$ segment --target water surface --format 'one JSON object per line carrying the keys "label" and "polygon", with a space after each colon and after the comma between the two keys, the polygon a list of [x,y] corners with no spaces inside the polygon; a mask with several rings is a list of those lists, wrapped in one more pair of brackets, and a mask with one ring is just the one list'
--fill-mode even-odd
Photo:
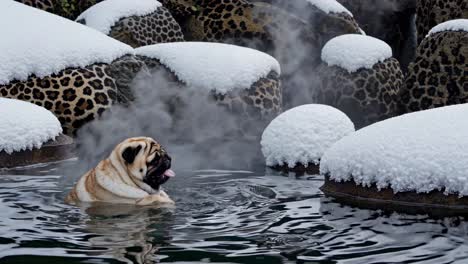
{"label": "water surface", "polygon": [[66,174],[67,166],[74,166],[72,161],[65,167],[52,165],[0,172],[0,263],[196,263],[202,262],[229,263],[467,263],[468,253],[468,225],[458,218],[432,219],[426,216],[414,216],[357,209],[335,203],[320,192],[319,188],[324,181],[318,176],[293,177],[259,169],[255,171],[226,171],[222,170],[178,171],[178,176],[167,184],[166,190],[176,202],[176,208],[138,208],[130,206],[113,206],[75,207],[63,204],[62,200],[73,183]]}

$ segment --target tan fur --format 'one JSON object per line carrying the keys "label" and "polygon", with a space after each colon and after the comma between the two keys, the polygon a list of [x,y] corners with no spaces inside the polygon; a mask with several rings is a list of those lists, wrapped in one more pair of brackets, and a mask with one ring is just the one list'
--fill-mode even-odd
{"label": "tan fur", "polygon": [[[99,202],[118,203],[142,205],[148,205],[156,203],[174,203],[163,190],[154,190],[143,182],[143,178],[147,171],[147,163],[155,158],[156,155],[162,156],[165,152],[161,146],[152,138],[142,137],[130,138],[117,145],[108,158],[102,161],[93,169],[84,174],[65,198],[65,202],[71,204],[76,204],[80,202]],[[133,162],[129,164],[123,159],[122,154],[127,147],[136,147],[141,145],[141,149]]]}
{"label": "tan fur", "polygon": [[65,203],[70,204],[75,204],[78,199],[75,188],[74,187],[66,197],[65,199]]}

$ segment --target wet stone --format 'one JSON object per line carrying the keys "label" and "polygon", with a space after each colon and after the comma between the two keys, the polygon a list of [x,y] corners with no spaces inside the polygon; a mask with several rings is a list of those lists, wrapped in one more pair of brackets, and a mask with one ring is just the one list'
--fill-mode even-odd
{"label": "wet stone", "polygon": [[61,134],[54,140],[49,141],[43,144],[41,148],[37,149],[14,152],[12,154],[8,154],[2,150],[0,153],[0,168],[10,168],[29,165],[66,160],[74,157],[74,142],[72,138],[65,135]]}
{"label": "wet stone", "polygon": [[270,167],[275,170],[280,171],[284,173],[288,173],[291,172],[296,174],[296,176],[301,176],[306,174],[309,175],[319,175],[320,173],[320,166],[319,164],[309,163],[305,165],[297,163],[293,168],[290,168],[287,164],[283,165],[278,165]]}
{"label": "wet stone", "polygon": [[394,211],[411,214],[428,214],[435,217],[452,216],[468,216],[468,197],[460,197],[454,194],[445,195],[443,190],[439,191],[432,191],[428,193],[418,193],[414,191],[402,192],[394,193],[392,189],[388,188],[378,190],[376,186],[365,187],[356,184],[354,180],[343,182],[338,182],[330,180],[329,176],[325,176],[325,181],[323,185],[320,189],[325,195],[333,198],[337,201],[341,203],[366,209],[390,211]]}

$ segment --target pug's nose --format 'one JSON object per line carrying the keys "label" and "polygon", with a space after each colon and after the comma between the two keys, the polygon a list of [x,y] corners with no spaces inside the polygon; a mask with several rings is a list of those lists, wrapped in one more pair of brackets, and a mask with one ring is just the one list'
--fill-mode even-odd
{"label": "pug's nose", "polygon": [[165,167],[169,168],[171,167],[171,163],[172,159],[169,155],[165,155],[164,159],[163,163],[164,162]]}

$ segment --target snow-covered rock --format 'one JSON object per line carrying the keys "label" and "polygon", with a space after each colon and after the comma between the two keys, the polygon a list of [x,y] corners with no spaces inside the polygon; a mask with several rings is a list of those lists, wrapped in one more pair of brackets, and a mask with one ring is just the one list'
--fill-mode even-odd
{"label": "snow-covered rock", "polygon": [[436,190],[442,190],[447,194],[468,195],[468,126],[466,119],[468,112],[468,104],[462,104],[412,113],[386,120],[364,128],[334,144],[322,157],[320,168],[321,174],[330,176],[331,180],[339,182],[353,180],[358,184],[364,186],[376,185],[378,189],[391,188],[395,192],[414,191],[418,193],[424,193]]}
{"label": "snow-covered rock", "polygon": [[91,7],[81,14],[75,21],[84,20],[86,21],[86,25],[102,32],[107,35],[110,31],[112,26],[118,21],[123,18],[133,16],[144,16],[152,13],[162,6],[162,4],[155,0],[135,0],[131,1],[127,0],[105,0]]}
{"label": "snow-covered rock", "polygon": [[31,103],[13,99],[0,98],[0,151],[4,151],[9,154],[19,151],[27,150],[31,150],[34,148],[40,148],[42,144],[57,137],[62,131],[61,125],[57,118],[50,112],[44,108]]}
{"label": "snow-covered rock", "polygon": [[468,64],[466,60],[468,57],[468,47],[467,43],[468,31],[468,19],[458,19],[442,23],[432,29],[430,33],[422,40],[416,51],[416,55],[413,61],[409,66],[405,77],[405,84],[402,88],[400,94],[400,102],[401,110],[405,112],[411,112],[449,105],[456,104],[468,103],[467,75],[468,69]]}
{"label": "snow-covered rock", "polygon": [[0,35],[3,36],[0,42],[0,84],[6,84],[15,79],[23,81],[33,74],[38,77],[42,77],[53,74],[70,67],[76,68],[83,67],[96,63],[109,63],[127,54],[133,54],[133,50],[130,46],[126,45],[90,28],[61,17],[12,1],[0,1],[0,26]]}
{"label": "snow-covered rock", "polygon": [[201,42],[176,42],[153,45],[139,48],[135,50],[137,55],[143,56],[156,59],[172,71],[177,76],[179,80],[192,87],[197,88],[224,94],[234,89],[246,89],[261,78],[266,77],[272,70],[280,75],[280,67],[278,61],[268,54],[252,49],[233,45],[217,43]]}
{"label": "snow-covered rock", "polygon": [[280,115],[271,122],[264,131],[262,135],[261,142],[262,151],[268,166],[284,165],[288,165],[289,168],[293,168],[298,164],[306,165],[311,164],[319,164],[324,152],[340,139],[354,132],[354,125],[344,113],[330,106],[317,104],[309,104],[296,107],[285,112]]}
{"label": "snow-covered rock", "polygon": [[428,36],[439,32],[448,31],[463,31],[468,32],[468,19],[455,19],[440,24],[434,27],[429,31]]}
{"label": "snow-covered rock", "polygon": [[345,13],[351,16],[353,16],[353,14],[347,9],[345,7],[335,0],[305,0],[308,2],[324,12],[328,14],[331,13]]}
{"label": "snow-covered rock", "polygon": [[321,59],[330,66],[338,66],[345,69],[349,72],[354,72],[362,68],[370,69],[377,63],[392,57],[392,48],[385,42],[373,37],[357,34],[346,34],[334,38],[327,42],[322,50]]}

